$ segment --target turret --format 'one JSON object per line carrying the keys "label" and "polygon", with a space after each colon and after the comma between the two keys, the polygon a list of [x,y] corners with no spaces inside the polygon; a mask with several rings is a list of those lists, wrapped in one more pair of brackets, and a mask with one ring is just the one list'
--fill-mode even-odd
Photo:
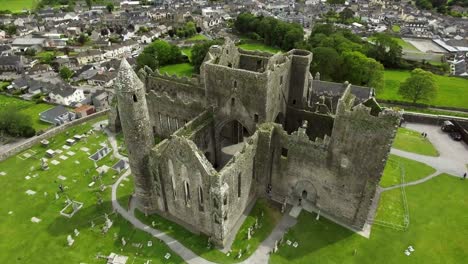
{"label": "turret", "polygon": [[145,87],[131,67],[125,59],[123,59],[115,82],[115,90],[117,98],[122,130],[125,137],[125,142],[128,152],[130,167],[135,180],[135,197],[137,200],[137,207],[144,212],[152,212],[156,207],[154,183],[148,168],[148,160],[150,151],[154,144],[154,136],[151,129],[148,109],[145,94]]}

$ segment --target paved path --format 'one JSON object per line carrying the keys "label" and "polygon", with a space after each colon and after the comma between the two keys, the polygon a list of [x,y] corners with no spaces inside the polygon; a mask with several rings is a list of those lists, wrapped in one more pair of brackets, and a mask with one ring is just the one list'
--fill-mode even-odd
{"label": "paved path", "polygon": [[460,177],[468,170],[467,166],[468,162],[468,145],[462,142],[458,142],[453,140],[437,126],[424,124],[412,123],[406,123],[404,127],[421,132],[425,132],[428,133],[428,139],[435,147],[440,154],[440,157],[434,157],[417,154],[396,149],[392,149],[390,153],[400,156],[418,161],[426,164],[436,169],[441,173],[447,173],[455,176]]}
{"label": "paved path", "polygon": [[442,173],[439,171],[437,171],[432,174],[426,177],[411,182],[407,182],[403,184],[394,185],[389,187],[383,188],[381,188],[381,192],[386,191],[402,187],[403,186],[410,186],[419,184],[427,181],[435,177],[440,175]]}
{"label": "paved path", "polygon": [[[175,239],[161,231],[153,228],[145,224],[135,217],[132,210],[128,211],[119,204],[117,198],[117,189],[122,181],[132,173],[129,168],[112,186],[112,203],[113,209],[136,228],[148,233],[162,241],[174,252],[184,259],[188,264],[214,264],[214,262],[209,261],[195,254],[194,252],[187,248]],[[272,250],[274,248],[275,242],[280,240],[289,228],[296,224],[296,219],[293,218],[286,213],[272,232],[267,239],[263,241],[252,255],[240,264],[267,264]],[[120,159],[129,160],[118,152],[118,146],[115,138],[115,134],[110,131],[107,128],[102,130],[108,135],[108,139],[114,151],[114,156]]]}

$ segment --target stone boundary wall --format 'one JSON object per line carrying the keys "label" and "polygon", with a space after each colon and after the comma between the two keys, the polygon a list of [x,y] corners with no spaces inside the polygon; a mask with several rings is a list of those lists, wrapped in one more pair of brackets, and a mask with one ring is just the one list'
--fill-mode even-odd
{"label": "stone boundary wall", "polygon": [[451,116],[437,115],[425,114],[421,113],[405,112],[403,115],[404,121],[417,123],[421,123],[435,125],[442,125],[442,122],[448,120],[452,120],[456,121],[462,126],[466,128],[468,128],[468,118],[457,117]]}
{"label": "stone boundary wall", "polygon": [[26,139],[23,143],[16,147],[5,152],[0,154],[0,161],[4,161],[6,159],[23,151],[24,151],[37,144],[44,139],[46,139],[56,135],[71,127],[84,123],[95,118],[103,116],[107,114],[110,111],[107,109],[79,119],[74,120],[70,122],[57,127],[51,128],[53,129],[48,130],[42,134],[31,138]]}

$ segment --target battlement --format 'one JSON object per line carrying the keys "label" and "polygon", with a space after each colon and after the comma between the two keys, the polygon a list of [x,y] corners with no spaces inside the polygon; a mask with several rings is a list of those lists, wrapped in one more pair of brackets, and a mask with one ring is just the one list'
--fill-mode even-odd
{"label": "battlement", "polygon": [[293,132],[289,137],[289,144],[294,144],[298,146],[302,146],[308,148],[321,149],[325,151],[327,149],[330,142],[330,139],[326,134],[323,139],[318,137],[314,139],[316,140],[310,140],[306,132],[308,126],[308,122],[304,121],[302,126],[298,128],[298,130]]}

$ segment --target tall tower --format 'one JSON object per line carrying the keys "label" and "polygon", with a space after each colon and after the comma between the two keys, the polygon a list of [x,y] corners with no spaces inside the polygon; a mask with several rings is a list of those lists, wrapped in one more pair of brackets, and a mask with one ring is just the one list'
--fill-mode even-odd
{"label": "tall tower", "polygon": [[151,176],[148,163],[150,151],[154,144],[154,136],[150,127],[150,122],[147,104],[145,94],[145,87],[131,67],[125,59],[123,59],[114,85],[117,98],[122,130],[125,137],[125,142],[128,152],[130,167],[135,180],[135,197],[137,200],[137,207],[144,212],[150,212],[156,210],[156,201],[154,184],[154,180]]}

